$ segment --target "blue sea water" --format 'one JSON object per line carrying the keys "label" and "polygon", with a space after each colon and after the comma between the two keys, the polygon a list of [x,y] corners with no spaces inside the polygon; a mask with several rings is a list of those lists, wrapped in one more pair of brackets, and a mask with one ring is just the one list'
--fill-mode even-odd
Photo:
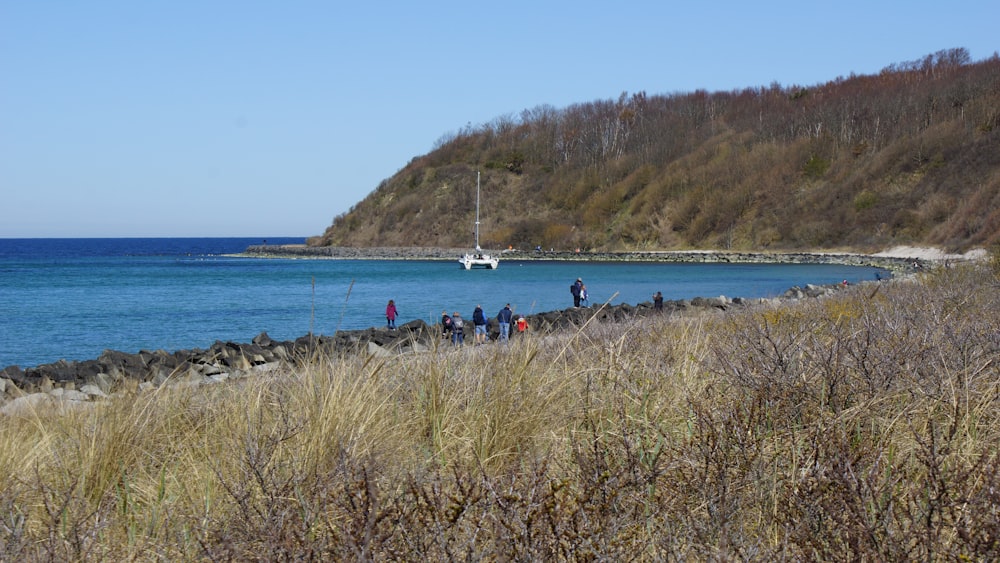
{"label": "blue sea water", "polygon": [[[461,270],[456,262],[418,261],[272,259],[231,256],[264,241],[259,238],[130,238],[126,239],[0,239],[0,368],[13,364],[28,367],[60,360],[96,359],[106,348],[131,353],[142,350],[207,348],[217,340],[248,342],[263,331],[278,340],[291,340],[310,333],[324,334],[383,325],[386,301],[394,299],[400,312],[399,325],[414,319],[437,322],[443,309],[470,317],[477,303],[492,317],[508,302],[518,314],[564,309],[573,304],[568,285],[581,276],[590,291],[591,303],[641,303],[660,290],[668,300],[701,296],[764,297],[779,295],[791,286],[874,279],[875,269],[831,265],[594,263],[504,260],[497,270]],[[301,244],[305,238],[267,239],[270,244]]]}

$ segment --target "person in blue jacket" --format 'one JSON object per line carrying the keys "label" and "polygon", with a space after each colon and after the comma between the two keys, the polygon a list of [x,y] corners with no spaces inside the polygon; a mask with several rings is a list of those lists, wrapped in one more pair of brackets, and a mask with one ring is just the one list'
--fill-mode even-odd
{"label": "person in blue jacket", "polygon": [[513,316],[512,310],[509,303],[505,307],[498,312],[497,319],[499,326],[499,342],[509,342],[510,329]]}
{"label": "person in blue jacket", "polygon": [[488,337],[487,328],[487,319],[481,306],[482,305],[477,305],[473,313],[472,318],[474,326],[474,341],[476,345],[482,344],[486,342]]}

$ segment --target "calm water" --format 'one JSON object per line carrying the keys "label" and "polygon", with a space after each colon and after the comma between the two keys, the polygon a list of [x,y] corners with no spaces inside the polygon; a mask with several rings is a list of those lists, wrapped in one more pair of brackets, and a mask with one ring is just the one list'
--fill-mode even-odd
{"label": "calm water", "polygon": [[[0,368],[14,364],[26,367],[56,361],[94,359],[107,348],[133,353],[140,350],[206,348],[217,340],[247,342],[265,330],[273,339],[290,340],[309,333],[332,334],[339,329],[356,329],[382,325],[386,301],[394,298],[400,311],[399,325],[415,318],[435,323],[444,309],[470,316],[477,303],[492,317],[508,301],[518,313],[534,313],[572,306],[569,284],[582,276],[593,302],[632,303],[646,302],[657,289],[669,300],[702,296],[772,297],[795,285],[873,280],[875,269],[830,265],[646,264],[504,261],[498,270],[460,270],[457,262],[425,261],[311,260],[242,258],[226,256],[262,242],[261,238],[210,239],[0,239]],[[268,239],[273,244],[302,243],[302,238]]]}

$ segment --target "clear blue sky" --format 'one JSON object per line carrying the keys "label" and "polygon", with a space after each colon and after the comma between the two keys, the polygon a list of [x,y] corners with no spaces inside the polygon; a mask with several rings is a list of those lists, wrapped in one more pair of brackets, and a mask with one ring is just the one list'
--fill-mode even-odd
{"label": "clear blue sky", "polygon": [[593,2],[589,1],[407,2],[117,0],[99,1],[0,0],[0,237],[261,236],[315,236],[414,157],[430,152],[442,136],[544,104],[559,108],[639,91],[651,94],[728,90],[772,84],[809,86],[853,73],[872,74],[892,63],[913,60],[942,49],[966,47],[975,61],[1000,51],[1000,4],[997,0],[793,2]]}

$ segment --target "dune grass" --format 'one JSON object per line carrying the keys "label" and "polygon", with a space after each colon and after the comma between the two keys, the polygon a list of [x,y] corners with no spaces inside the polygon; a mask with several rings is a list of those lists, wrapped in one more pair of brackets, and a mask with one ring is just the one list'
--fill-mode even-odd
{"label": "dune grass", "polygon": [[450,347],[389,358],[364,357],[314,358],[306,369],[193,388],[125,389],[114,400],[67,412],[44,412],[0,422],[0,560],[162,560],[457,559],[822,560],[997,559],[1000,555],[1000,327],[997,271],[983,265],[935,271],[916,280],[858,286],[828,298],[687,317],[665,316],[516,339],[509,345]]}

